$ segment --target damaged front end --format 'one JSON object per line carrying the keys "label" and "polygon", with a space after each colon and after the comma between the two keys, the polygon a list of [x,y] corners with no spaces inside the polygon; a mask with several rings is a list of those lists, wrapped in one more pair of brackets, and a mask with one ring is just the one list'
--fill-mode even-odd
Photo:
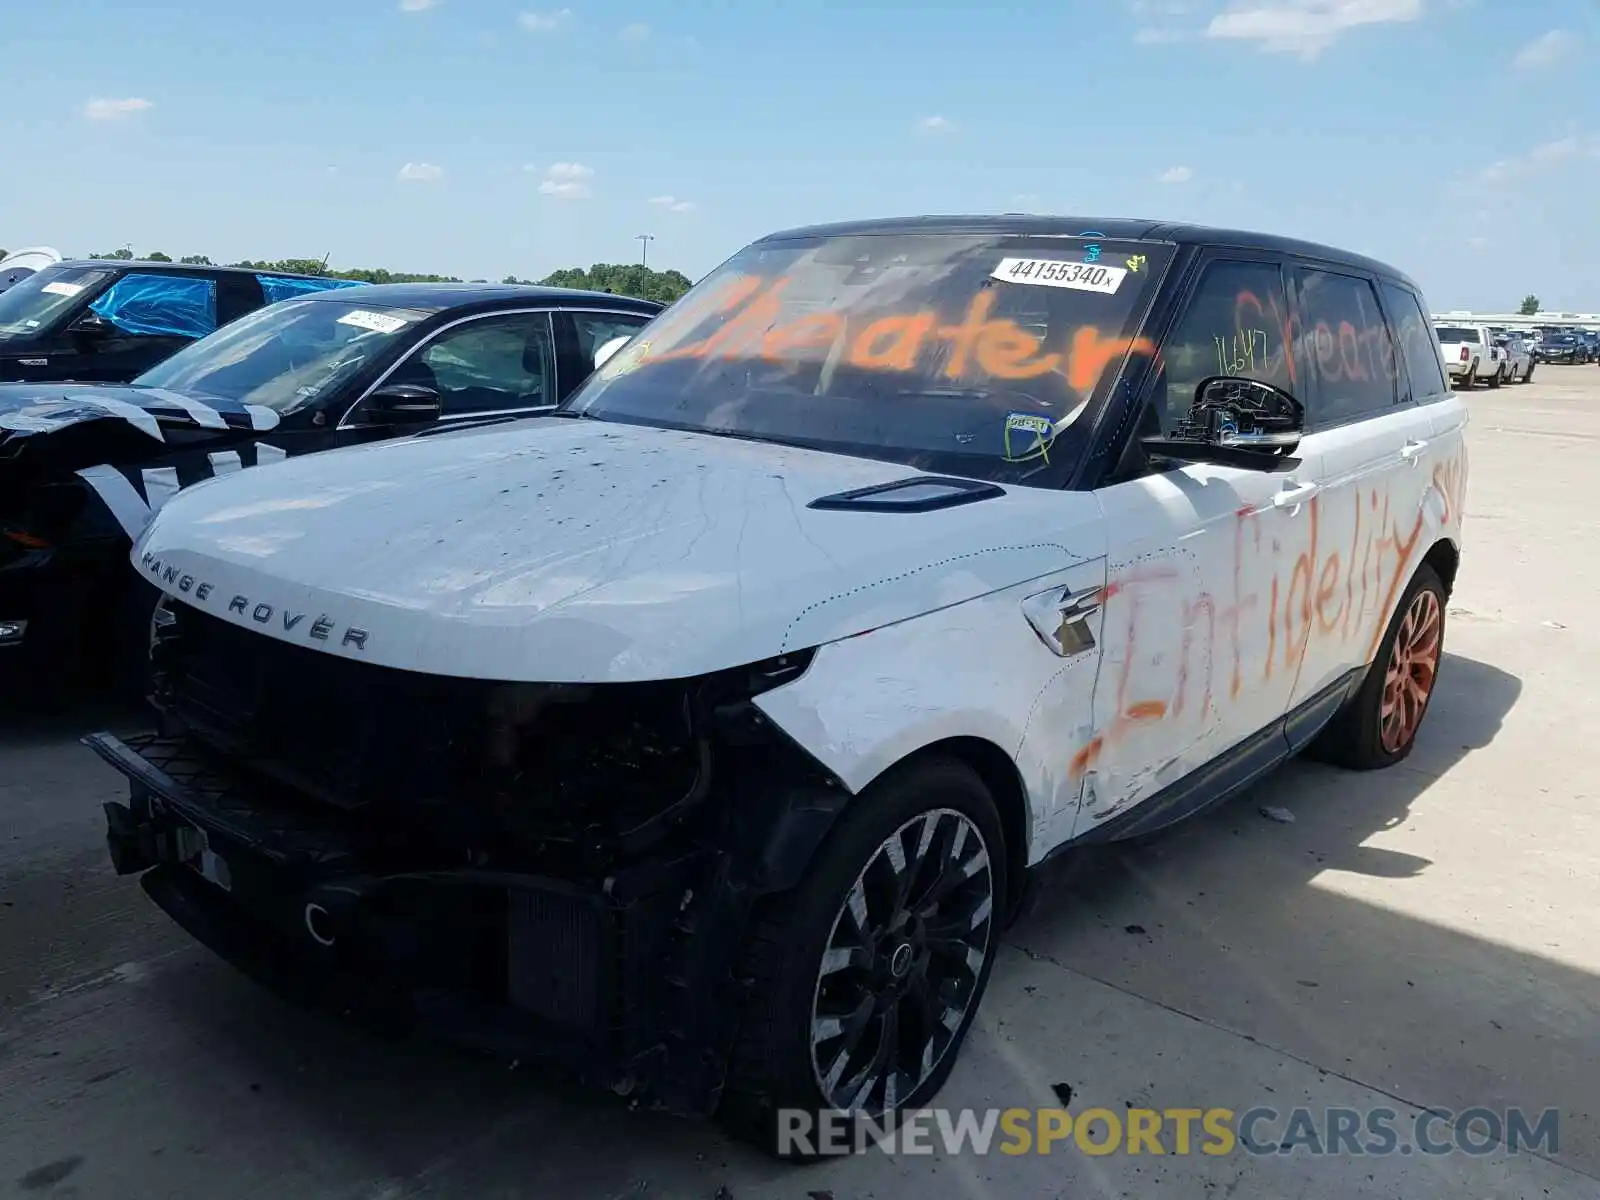
{"label": "damaged front end", "polygon": [[403,672],[289,644],[172,601],[159,612],[152,651],[160,731],[124,741],[98,733],[85,742],[130,779],[130,803],[106,805],[110,852],[119,874],[142,872],[146,892],[195,936],[273,989],[499,1053],[555,1059],[587,1079],[675,1111],[703,1113],[715,1108],[742,1001],[737,962],[750,911],[762,898],[794,886],[849,792],[769,722],[750,700],[806,671],[809,651],[692,679],[626,684],[506,684]]}

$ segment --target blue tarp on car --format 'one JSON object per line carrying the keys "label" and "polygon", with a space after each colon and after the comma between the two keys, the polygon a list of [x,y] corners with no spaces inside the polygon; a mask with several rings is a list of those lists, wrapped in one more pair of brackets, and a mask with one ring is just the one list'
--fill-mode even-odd
{"label": "blue tarp on car", "polygon": [[217,329],[215,282],[200,276],[157,275],[130,273],[120,278],[90,305],[90,310],[123,332],[136,335],[200,338]]}
{"label": "blue tarp on car", "polygon": [[265,303],[269,304],[325,290],[363,285],[362,281],[330,278],[300,278],[266,275],[257,275],[257,280],[261,287]]}

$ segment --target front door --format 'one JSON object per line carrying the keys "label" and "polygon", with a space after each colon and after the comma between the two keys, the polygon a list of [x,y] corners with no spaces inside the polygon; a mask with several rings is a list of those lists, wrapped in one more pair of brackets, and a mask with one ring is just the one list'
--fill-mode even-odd
{"label": "front door", "polygon": [[72,322],[59,337],[77,353],[71,377],[80,381],[127,382],[218,327],[216,280],[200,274],[171,275],[137,271],[124,274],[94,300],[86,312],[99,320],[92,330]]}
{"label": "front door", "polygon": [[[1134,806],[1254,735],[1276,737],[1293,687],[1304,627],[1288,618],[1287,599],[1314,528],[1309,496],[1319,467],[1313,455],[1289,471],[1266,472],[1204,463],[1153,469],[1097,491],[1107,525],[1108,573],[1102,620],[1103,655],[1094,695],[1095,735],[1074,762],[1085,792],[1075,837]],[[1284,335],[1292,327],[1281,268],[1276,261],[1217,256],[1206,262],[1162,347],[1141,427],[1144,432],[1171,432],[1207,376],[1234,375],[1258,379],[1297,393],[1294,354]]]}

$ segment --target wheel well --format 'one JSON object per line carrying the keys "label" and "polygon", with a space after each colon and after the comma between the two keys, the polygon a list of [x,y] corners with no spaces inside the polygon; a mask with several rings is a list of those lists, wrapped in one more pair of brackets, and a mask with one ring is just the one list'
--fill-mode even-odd
{"label": "wheel well", "polygon": [[1451,594],[1459,565],[1459,551],[1448,539],[1442,539],[1433,545],[1422,560],[1436,571],[1444,585],[1446,599]]}
{"label": "wheel well", "polygon": [[1021,778],[1011,757],[996,744],[982,738],[965,736],[945,739],[920,748],[911,758],[934,755],[957,759],[974,770],[987,788],[997,807],[1005,840],[1008,909],[1013,909],[1023,896],[1030,841],[1029,806]]}

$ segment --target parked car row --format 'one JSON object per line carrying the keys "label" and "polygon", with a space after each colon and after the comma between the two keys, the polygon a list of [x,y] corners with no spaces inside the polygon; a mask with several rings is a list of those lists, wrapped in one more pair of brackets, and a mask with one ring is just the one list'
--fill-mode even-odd
{"label": "parked car row", "polygon": [[[128,549],[156,511],[177,491],[202,480],[292,456],[495,416],[523,415],[553,407],[592,371],[598,348],[643,326],[661,305],[607,294],[503,285],[335,285],[332,281],[214,269],[161,272],[73,264],[44,271],[0,297],[0,315],[20,292],[11,328],[37,321],[38,361],[14,356],[21,372],[92,379],[119,379],[133,363],[164,358],[123,385],[53,381],[0,385],[0,664],[55,682],[76,678],[84,667],[111,666],[123,684],[141,686],[148,657],[148,621],[155,594],[128,570]],[[243,304],[254,310],[205,336],[221,297],[223,314]],[[98,303],[66,288],[96,289]],[[262,307],[263,298],[293,296]]]}
{"label": "parked car row", "polygon": [[[1388,767],[1410,754],[1434,690],[1460,548],[1466,424],[1418,286],[1392,267],[1323,245],[1146,221],[1008,217],[868,221],[779,232],[744,248],[671,307],[553,289],[382,287],[305,295],[244,316],[121,387],[25,387],[0,409],[0,629],[30,642],[84,575],[97,613],[118,595],[161,722],[153,733],[85,739],[128,783],[127,801],[105,806],[112,862],[192,935],[270,986],[392,1025],[564,1064],[589,1081],[677,1112],[710,1113],[779,1154],[786,1112],[882,1118],[927,1104],[951,1071],[1034,869],[1076,846],[1144,835],[1228,798],[1301,750],[1357,770]],[[154,600],[108,587],[116,559]]]}
{"label": "parked car row", "polygon": [[1583,364],[1600,362],[1600,332],[1565,328],[1547,328],[1536,331],[1535,339],[1532,344],[1535,355],[1539,360],[1569,364]]}
{"label": "parked car row", "polygon": [[1519,335],[1477,323],[1435,324],[1434,331],[1452,385],[1469,391],[1481,381],[1493,389],[1510,382],[1528,382],[1532,377],[1535,362],[1529,344]]}

